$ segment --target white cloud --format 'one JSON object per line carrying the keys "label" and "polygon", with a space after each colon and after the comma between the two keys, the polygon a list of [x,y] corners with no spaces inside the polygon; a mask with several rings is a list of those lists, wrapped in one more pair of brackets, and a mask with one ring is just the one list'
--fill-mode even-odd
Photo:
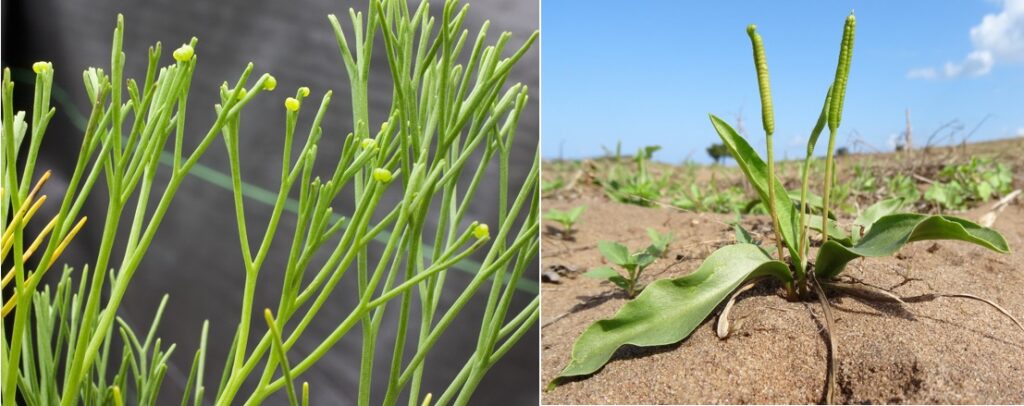
{"label": "white cloud", "polygon": [[980,24],[971,28],[970,35],[974,49],[960,62],[947,61],[940,69],[928,67],[909,70],[907,77],[911,79],[951,79],[961,77],[976,77],[988,74],[997,62],[1024,63],[1024,0],[1003,0],[1003,9],[997,14],[989,14],[984,16]]}
{"label": "white cloud", "polygon": [[997,59],[1015,62],[1024,62],[1024,0],[1004,0],[1004,10],[998,14],[990,14],[985,16],[980,24],[970,29],[970,37],[975,48],[989,52]]}
{"label": "white cloud", "polygon": [[995,62],[992,52],[985,50],[977,50],[970,53],[963,62],[959,63],[948,62],[944,65],[943,74],[946,77],[953,78],[961,76],[981,76],[990,72]]}

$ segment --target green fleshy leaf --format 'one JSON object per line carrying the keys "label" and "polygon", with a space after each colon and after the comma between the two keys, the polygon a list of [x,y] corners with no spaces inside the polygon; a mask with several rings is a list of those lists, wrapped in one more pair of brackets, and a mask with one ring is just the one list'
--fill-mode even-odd
{"label": "green fleshy leaf", "polygon": [[[713,126],[720,137],[731,152],[733,157],[750,182],[754,187],[763,201],[769,201],[768,184],[768,169],[766,164],[752,147],[727,123],[714,115],[710,115]],[[779,222],[778,226],[783,239],[793,258],[799,258],[798,251],[798,211],[783,185],[776,178],[775,183],[776,196],[775,201]]]}
{"label": "green fleshy leaf", "polygon": [[832,279],[840,273],[848,262],[860,257],[873,257],[890,256],[909,242],[925,240],[958,240],[973,243],[1000,253],[1009,253],[1009,248],[1004,238],[996,231],[957,217],[945,216],[932,216],[908,213],[884,216],[872,225],[870,230],[854,247],[846,247],[833,241],[826,242],[819,251],[815,268],[819,278]]}
{"label": "green fleshy leaf", "polygon": [[730,293],[742,283],[752,277],[771,275],[785,281],[790,281],[789,269],[786,264],[773,260],[753,244],[738,244],[724,247],[712,253],[696,271],[680,278],[659,280],[648,285],[637,298],[629,302],[611,319],[598,321],[589,327],[577,340],[573,347],[571,363],[560,373],[559,378],[592,374],[606,364],[618,348],[624,345],[649,346],[667,345],[681,341],[692,333]]}

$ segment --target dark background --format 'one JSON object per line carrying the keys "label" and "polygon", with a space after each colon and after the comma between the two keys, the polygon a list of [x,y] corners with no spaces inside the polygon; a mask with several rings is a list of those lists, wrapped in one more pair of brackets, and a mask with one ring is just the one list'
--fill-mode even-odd
{"label": "dark background", "polygon": [[[186,146],[195,145],[214,121],[213,104],[218,101],[217,88],[224,80],[234,84],[247,62],[255,62],[254,78],[267,71],[278,79],[278,91],[257,97],[243,113],[241,152],[243,180],[277,192],[284,123],[282,100],[302,85],[312,88],[311,100],[300,119],[296,143],[302,143],[316,104],[327,89],[335,91],[325,122],[318,172],[327,175],[351,126],[349,82],[326,14],[337,14],[347,34],[351,35],[347,9],[367,10],[365,2],[318,0],[295,2],[261,0],[116,2],[112,0],[52,1],[3,1],[3,65],[16,71],[16,109],[31,111],[32,84],[17,80],[30,76],[30,65],[37,60],[52,61],[56,72],[54,102],[58,110],[44,141],[37,172],[52,168],[55,172],[44,193],[61,197],[62,183],[69,179],[82,135],[75,116],[89,113],[80,73],[92,65],[109,71],[111,39],[118,12],[125,15],[126,78],[144,78],[147,46],[163,41],[162,65],[172,63],[171,50],[197,36],[198,65],[189,102]],[[214,392],[239,314],[244,276],[230,191],[192,175],[182,185],[121,306],[119,314],[139,330],[146,329],[164,292],[171,298],[157,334],[167,343],[178,343],[164,385],[160,404],[178,404],[204,319],[210,319],[210,351],[206,370],[208,392]],[[538,342],[536,327],[490,372],[477,391],[471,404],[523,405],[538,404]],[[310,370],[295,380],[309,380],[313,405],[355,404],[362,332],[356,327]],[[427,361],[422,394],[442,392],[474,349],[487,291],[486,285],[445,334]],[[521,82],[530,87],[530,102],[520,120],[513,157],[510,193],[514,198],[537,150],[539,89],[538,44],[534,46],[512,73],[509,83]],[[491,19],[490,44],[501,31],[512,31],[511,53],[539,26],[539,7],[536,1],[473,0],[465,25],[471,34],[468,48],[484,20]],[[347,275],[289,356],[295,361],[306,354],[346,316],[355,302],[354,275]],[[273,250],[262,270],[254,309],[276,306],[279,287],[295,217],[285,212]],[[83,214],[91,217],[90,223],[62,259],[77,268],[95,261],[105,210],[105,187],[100,180]],[[378,37],[370,86],[371,128],[383,121],[391,104],[391,86],[382,42]],[[497,163],[493,163],[484,182],[467,217],[496,224],[497,198]],[[390,311],[379,334],[373,404],[382,399],[392,343],[395,311]],[[247,201],[250,239],[261,239],[271,207],[252,200]],[[223,143],[217,140],[199,162],[225,174],[229,171]],[[450,271],[443,310],[470,280],[468,272]],[[510,310],[517,313],[536,293],[535,266]],[[350,214],[352,198],[342,195],[335,204],[335,213]],[[258,314],[253,319],[255,333],[265,329]],[[443,1],[432,1],[431,13],[439,14]],[[266,404],[283,404],[283,390]],[[381,244],[371,244],[371,258],[382,249]],[[380,207],[399,198],[392,192]],[[118,247],[114,259],[124,254]],[[166,172],[157,179],[166,182]]]}

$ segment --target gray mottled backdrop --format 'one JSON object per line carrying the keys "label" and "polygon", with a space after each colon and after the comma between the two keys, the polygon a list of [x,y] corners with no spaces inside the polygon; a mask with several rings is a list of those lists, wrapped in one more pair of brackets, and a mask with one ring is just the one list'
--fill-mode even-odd
{"label": "gray mottled backdrop", "polygon": [[[57,103],[58,113],[48,132],[39,168],[52,168],[56,175],[47,188],[47,193],[60,196],[62,180],[69,176],[82,131],[74,125],[75,109],[88,114],[80,73],[88,66],[109,67],[111,36],[118,12],[125,14],[126,78],[144,76],[147,47],[159,40],[165,45],[164,63],[170,63],[169,52],[193,36],[199,37],[199,63],[192,87],[186,141],[194,144],[214,120],[213,104],[217,101],[217,87],[224,81],[234,82],[248,61],[256,63],[255,73],[270,72],[279,80],[278,91],[255,99],[243,116],[242,139],[243,175],[248,182],[276,191],[279,178],[279,159],[284,123],[282,100],[299,86],[310,86],[316,100],[328,89],[336,91],[324,127],[320,164],[330,165],[351,125],[347,78],[326,14],[337,13],[345,25],[348,7],[364,11],[368,4],[335,0],[283,1],[259,0],[118,2],[111,0],[19,0],[3,2],[3,66],[25,69],[38,59],[54,62],[57,86],[68,92],[70,104]],[[139,328],[148,323],[164,292],[171,296],[158,336],[178,345],[167,380],[161,404],[177,403],[204,318],[212,322],[207,377],[219,377],[240,309],[243,275],[230,192],[198,177],[190,177],[183,185],[121,308],[121,314]],[[537,405],[538,344],[536,327],[495,367],[477,391],[472,404],[505,405]],[[313,405],[353,404],[356,394],[361,334],[356,329],[301,379],[311,383]],[[428,360],[424,391],[441,392],[474,348],[484,297],[480,295],[466,308]],[[522,82],[531,88],[531,101],[520,122],[512,166],[512,187],[515,192],[531,165],[538,138],[539,53],[535,45],[512,74],[511,82]],[[473,0],[466,23],[472,34],[489,18],[492,35],[505,30],[513,32],[512,46],[519,46],[539,24],[538,1]],[[355,301],[354,286],[342,283],[307,334],[297,345],[291,357],[303,356],[347,314]],[[76,267],[95,260],[106,202],[94,198],[85,212],[93,219],[64,259]],[[276,305],[288,240],[279,238],[262,273],[255,309]],[[385,58],[377,52],[370,85],[371,121],[382,122],[390,106],[391,90]],[[495,182],[486,182],[468,216],[494,224],[497,208]],[[248,204],[250,236],[262,233],[270,207],[252,200]],[[222,142],[217,142],[200,162],[226,174],[228,166]],[[389,361],[394,325],[384,325],[377,364],[384,368]],[[469,273],[450,272],[448,304],[470,279]],[[31,84],[17,83],[19,109],[29,109]],[[373,404],[380,401],[385,385],[383,374],[375,377]],[[528,285],[513,304],[518,310],[536,294]],[[352,209],[351,198],[341,197],[334,210],[345,215]],[[295,216],[285,214],[279,235],[290,235]],[[306,112],[299,131],[307,129],[312,112]],[[530,286],[535,287],[536,272],[529,272]],[[106,187],[98,185],[93,195],[101,195]],[[267,403],[280,404],[284,398],[278,396]],[[431,10],[440,11],[441,1],[435,1]],[[371,255],[382,247],[372,246]]]}

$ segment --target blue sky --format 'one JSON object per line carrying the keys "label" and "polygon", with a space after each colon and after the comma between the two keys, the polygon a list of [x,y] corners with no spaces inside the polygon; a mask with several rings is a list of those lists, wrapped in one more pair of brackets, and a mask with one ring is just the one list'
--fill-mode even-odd
{"label": "blue sky", "polygon": [[718,140],[706,116],[711,112],[733,123],[741,109],[747,133],[753,145],[764,147],[759,100],[746,24],[757,23],[767,51],[776,119],[776,156],[795,158],[801,155],[834,73],[844,17],[853,9],[857,17],[857,36],[842,125],[836,143],[852,146],[852,132],[878,149],[892,150],[892,139],[904,129],[904,108],[910,108],[917,146],[943,124],[958,118],[967,132],[991,114],[971,140],[1007,138],[1024,132],[1024,0],[904,1],[702,1],[673,1],[549,0],[542,2],[542,145],[544,158],[598,156],[621,140],[626,153],[645,145],[659,144],[665,148],[654,156],[660,161],[679,162],[690,156],[698,162],[709,162],[705,148]]}

